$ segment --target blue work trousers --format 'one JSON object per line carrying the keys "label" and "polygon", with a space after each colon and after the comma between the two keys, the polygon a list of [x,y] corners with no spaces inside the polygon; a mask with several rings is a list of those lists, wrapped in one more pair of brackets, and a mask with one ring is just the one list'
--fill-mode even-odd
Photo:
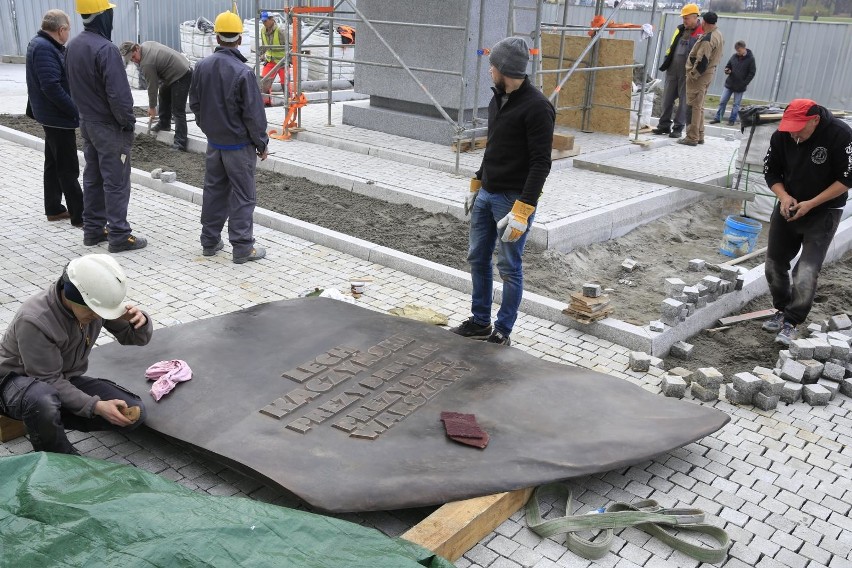
{"label": "blue work trousers", "polygon": [[233,248],[234,258],[250,255],[254,246],[253,229],[253,214],[256,204],[256,193],[255,176],[257,156],[255,149],[251,144],[236,150],[220,150],[208,144],[206,155],[206,164],[201,217],[202,228],[201,237],[201,246],[207,248],[214,247],[219,242],[224,225],[227,219],[229,228],[229,240]]}
{"label": "blue work trousers", "polygon": [[146,419],[146,409],[138,396],[107,380],[83,376],[76,377],[68,380],[77,388],[90,396],[99,396],[101,400],[123,399],[129,407],[137,405],[140,409],[140,418],[127,427],[116,426],[99,416],[88,418],[73,414],[62,408],[57,390],[49,384],[31,377],[11,374],[0,382],[0,413],[14,419],[23,421],[25,425],[34,450],[70,454],[78,454],[66,436],[65,429],[87,432],[103,430],[116,430],[127,431],[137,429]]}
{"label": "blue work trousers", "polygon": [[734,123],[736,121],[744,94],[744,92],[734,92],[727,88],[724,88],[723,93],[720,99],[720,103],[717,112],[715,116],[715,120],[720,121],[723,119],[727,105],[733,95],[733,103],[729,119],[729,123]]}
{"label": "blue work trousers", "polygon": [[[470,265],[473,288],[472,297],[472,315],[475,322],[481,325],[490,325],[493,294],[493,268],[492,259],[496,244],[497,252],[497,268],[503,283],[502,301],[493,328],[507,336],[512,332],[523,293],[523,276],[522,259],[529,228],[516,242],[502,242],[496,223],[510,213],[516,200],[520,198],[520,193],[490,193],[484,188],[478,192],[471,214],[468,261]],[[528,227],[532,226],[534,215],[528,218]]]}
{"label": "blue work trousers", "polygon": [[85,163],[83,175],[83,198],[84,202],[83,217],[85,237],[98,237],[102,235],[105,227],[109,228],[109,243],[113,245],[123,244],[131,234],[131,227],[127,220],[127,213],[130,195],[131,150],[134,138],[133,131],[123,131],[117,124],[85,121],[81,121],[81,130]]}

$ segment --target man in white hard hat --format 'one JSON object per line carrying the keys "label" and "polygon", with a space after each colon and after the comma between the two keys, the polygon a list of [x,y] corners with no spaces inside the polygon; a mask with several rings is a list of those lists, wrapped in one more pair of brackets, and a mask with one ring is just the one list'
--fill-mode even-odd
{"label": "man in white hard hat", "polygon": [[141,398],[107,380],[85,376],[89,354],[102,328],[106,328],[123,345],[146,345],[151,339],[153,327],[148,314],[125,302],[127,279],[120,265],[109,255],[93,254],[77,258],[68,263],[60,279],[22,304],[0,342],[0,413],[24,422],[34,450],[71,454],[79,454],[66,437],[65,428],[82,431],[109,430],[133,430],[144,422],[146,414]]}

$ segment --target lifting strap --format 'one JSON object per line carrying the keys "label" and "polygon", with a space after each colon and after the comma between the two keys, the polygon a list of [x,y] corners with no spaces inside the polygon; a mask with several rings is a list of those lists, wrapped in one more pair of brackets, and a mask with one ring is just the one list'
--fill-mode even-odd
{"label": "lifting strap", "polygon": [[[592,560],[602,558],[609,551],[614,539],[614,529],[634,527],[659,539],[672,548],[702,562],[719,563],[727,558],[727,552],[731,544],[728,534],[721,528],[704,523],[704,512],[698,509],[686,508],[664,509],[655,500],[644,500],[631,504],[618,502],[588,514],[571,515],[572,492],[560,482],[536,488],[526,505],[526,520],[530,529],[543,538],[567,532],[566,543],[567,548],[581,557]],[[546,520],[542,518],[539,502],[540,494],[554,494],[557,503],[564,500],[566,516]],[[702,534],[711,537],[719,543],[717,547],[701,545],[687,540],[662,527],[674,527],[679,531]],[[603,531],[589,539],[581,537],[575,533],[590,531]]]}

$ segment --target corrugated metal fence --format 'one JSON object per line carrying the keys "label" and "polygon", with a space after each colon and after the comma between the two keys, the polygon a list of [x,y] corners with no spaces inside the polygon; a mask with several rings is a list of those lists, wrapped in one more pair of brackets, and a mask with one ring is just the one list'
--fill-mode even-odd
{"label": "corrugated metal fence", "polygon": [[[746,94],[748,98],[785,102],[795,97],[810,97],[831,108],[852,109],[852,51],[852,24],[820,22],[773,20],[743,17],[723,17],[718,25],[726,41],[723,63],[732,55],[734,42],[742,38],[756,56],[758,71]],[[218,13],[230,8],[231,0],[116,0],[113,42],[136,39],[157,41],[176,49],[180,49],[179,24],[203,16],[212,21]],[[39,28],[42,16],[49,8],[60,8],[72,16],[72,35],[82,30],[80,19],[74,12],[74,0],[0,0],[0,53],[7,55],[24,55],[27,43]],[[657,13],[653,24],[658,31],[662,25],[661,41],[654,39],[655,45],[649,65],[658,61],[681,18],[676,12]],[[567,24],[588,25],[594,15],[593,7],[569,6]],[[615,21],[643,24],[650,21],[650,11],[621,10]],[[546,23],[561,23],[563,14],[561,5],[543,4],[542,20]],[[238,9],[244,18],[253,18],[257,0],[237,0]],[[720,69],[709,92],[720,95],[725,81]],[[646,42],[636,41],[635,61],[644,62]],[[638,32],[617,32],[615,36],[638,40]],[[312,4],[328,5],[320,0]]]}

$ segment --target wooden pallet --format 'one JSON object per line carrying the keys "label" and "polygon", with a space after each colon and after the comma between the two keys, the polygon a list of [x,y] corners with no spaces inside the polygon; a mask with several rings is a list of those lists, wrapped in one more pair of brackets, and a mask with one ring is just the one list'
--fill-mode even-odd
{"label": "wooden pallet", "polygon": [[455,152],[459,146],[461,152],[467,152],[484,148],[486,145],[487,138],[483,136],[475,138],[472,145],[469,137],[452,143],[451,148]]}
{"label": "wooden pallet", "polygon": [[518,490],[464,500],[445,504],[418,524],[402,535],[404,539],[424,547],[451,561],[457,560],[518,510],[525,505],[533,490],[532,488]]}

